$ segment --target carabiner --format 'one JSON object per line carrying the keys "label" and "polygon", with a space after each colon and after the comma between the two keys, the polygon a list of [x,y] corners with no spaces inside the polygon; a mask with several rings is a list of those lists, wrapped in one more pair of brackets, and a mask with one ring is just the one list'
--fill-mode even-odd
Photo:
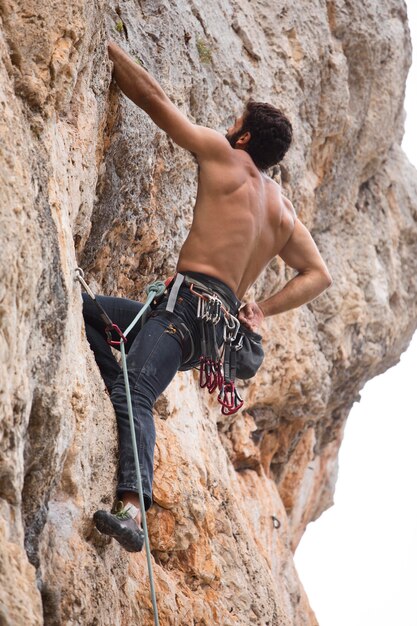
{"label": "carabiner", "polygon": [[208,383],[207,372],[206,363],[207,359],[203,354],[200,358],[199,382],[200,387],[202,388],[207,387]]}
{"label": "carabiner", "polygon": [[[107,336],[107,343],[112,346],[116,346],[121,344],[121,342],[126,343],[127,343],[127,338],[126,338],[121,330],[116,324],[112,323],[113,324],[109,325],[105,328],[105,332]],[[112,339],[112,332],[113,330],[119,335],[120,339],[116,341]]]}
{"label": "carabiner", "polygon": [[218,385],[218,375],[216,366],[214,361],[210,359],[209,364],[209,368],[210,372],[209,379],[207,386],[207,388],[210,394],[211,394],[217,389]]}

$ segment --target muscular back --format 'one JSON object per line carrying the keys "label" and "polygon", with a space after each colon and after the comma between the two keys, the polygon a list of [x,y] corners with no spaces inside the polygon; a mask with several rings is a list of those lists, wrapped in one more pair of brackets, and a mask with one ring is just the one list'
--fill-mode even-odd
{"label": "muscular back", "polygon": [[291,202],[282,196],[280,186],[256,168],[251,158],[244,150],[232,148],[222,136],[218,158],[200,159],[197,197],[192,227],[180,253],[178,264],[178,271],[199,271],[218,278],[230,286],[240,299],[272,258],[280,252],[290,237],[295,224],[295,214]]}

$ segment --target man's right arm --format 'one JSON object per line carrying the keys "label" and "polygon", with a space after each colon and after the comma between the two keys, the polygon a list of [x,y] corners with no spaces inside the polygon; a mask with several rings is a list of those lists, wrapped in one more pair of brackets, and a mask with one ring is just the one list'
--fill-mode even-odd
{"label": "man's right arm", "polygon": [[286,264],[297,270],[298,274],[285,285],[283,289],[262,302],[257,303],[265,317],[284,312],[310,302],[331,285],[332,279],[324,261],[320,254],[314,241],[306,227],[296,218],[294,230],[289,240],[279,254]]}
{"label": "man's right arm", "polygon": [[226,138],[216,131],[205,127],[194,124],[181,112],[167,96],[159,84],[144,68],[139,65],[114,42],[109,42],[108,47],[109,55],[114,65],[114,77],[118,85],[125,95],[146,112],[156,124],[170,136],[174,142],[183,148],[193,153],[196,157],[220,159],[230,152],[230,146]]}

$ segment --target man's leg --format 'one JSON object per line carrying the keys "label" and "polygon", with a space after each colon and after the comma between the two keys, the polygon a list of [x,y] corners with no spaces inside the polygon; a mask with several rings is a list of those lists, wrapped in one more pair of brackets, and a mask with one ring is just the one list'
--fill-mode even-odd
{"label": "man's leg", "polygon": [[[182,347],[180,338],[171,323],[166,319],[155,317],[148,320],[133,342],[127,358],[128,375],[131,393],[137,448],[146,510],[152,505],[153,464],[155,441],[155,428],[153,416],[153,405],[160,394],[164,391],[181,365],[182,357]],[[99,510],[94,516],[98,529],[114,537],[128,550],[135,551],[141,547],[137,531],[132,533],[132,520],[126,521],[126,514],[140,524],[141,518],[138,508],[139,504],[135,466],[123,373],[120,373],[112,387],[111,398],[116,412],[119,437],[119,479],[116,493],[125,506],[120,514],[112,514]]]}
{"label": "man's leg", "polygon": [[[87,338],[107,389],[110,395],[114,384],[122,370],[109,345],[105,333],[105,324],[101,317],[100,311],[96,304],[87,294],[83,292],[83,313]],[[103,296],[96,296],[96,299],[110,318],[123,332],[133,320],[143,305],[138,302],[123,298]],[[138,527],[140,523],[140,516],[134,521],[122,515],[122,524],[126,525],[125,534],[131,550],[141,550],[143,542],[143,536],[139,534]],[[140,321],[129,334],[126,349],[127,354],[141,328]],[[132,493],[122,498],[125,504],[132,503],[137,508],[140,500]],[[98,527],[100,520],[95,519]]]}

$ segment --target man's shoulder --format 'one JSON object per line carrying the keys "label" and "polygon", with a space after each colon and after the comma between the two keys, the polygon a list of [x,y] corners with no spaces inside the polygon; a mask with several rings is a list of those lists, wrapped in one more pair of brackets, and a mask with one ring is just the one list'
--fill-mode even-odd
{"label": "man's shoulder", "polygon": [[281,208],[282,208],[282,213],[286,215],[294,224],[297,216],[295,209],[292,203],[285,193],[281,184],[269,176],[265,175],[265,179],[273,195],[274,199],[277,199]]}
{"label": "man's shoulder", "polygon": [[285,194],[285,191],[283,187],[280,182],[268,175],[264,172],[262,172],[262,174],[267,183],[282,196],[282,198],[288,199]]}
{"label": "man's shoulder", "polygon": [[283,203],[285,207],[286,211],[293,222],[295,225],[295,221],[297,217],[297,215],[295,209],[292,203],[289,199],[288,197],[283,194],[282,197]]}
{"label": "man's shoulder", "polygon": [[201,142],[205,144],[206,148],[198,157],[200,159],[217,157],[221,154],[232,154],[233,150],[226,137],[218,131],[208,127],[198,126],[197,127]]}

